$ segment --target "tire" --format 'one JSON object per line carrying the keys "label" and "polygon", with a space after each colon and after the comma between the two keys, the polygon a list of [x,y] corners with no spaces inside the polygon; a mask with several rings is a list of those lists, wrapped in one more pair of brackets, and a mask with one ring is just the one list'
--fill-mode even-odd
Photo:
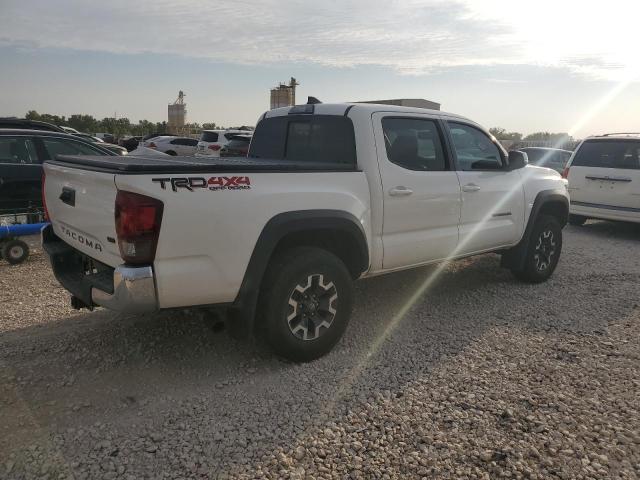
{"label": "tire", "polygon": [[524,269],[520,270],[511,269],[516,278],[529,283],[540,283],[546,281],[554,272],[558,263],[562,248],[562,229],[559,223],[554,217],[546,215],[540,215],[536,220],[530,236],[525,257]]}
{"label": "tire", "polygon": [[172,156],[176,156],[177,154],[176,152],[172,150],[169,150],[165,152],[167,154]]}
{"label": "tire", "polygon": [[571,225],[578,226],[582,226],[587,220],[587,218],[583,216],[570,214],[569,217],[568,221]]}
{"label": "tire", "polygon": [[29,247],[25,242],[20,240],[15,239],[3,243],[2,248],[2,257],[9,263],[13,265],[21,263],[28,257],[29,253]]}
{"label": "tire", "polygon": [[264,331],[267,342],[277,355],[296,362],[307,362],[318,358],[329,352],[343,335],[352,312],[354,287],[352,278],[343,262],[333,254],[320,248],[306,247],[297,247],[276,256],[270,263],[263,282],[259,305],[261,316],[258,327]]}

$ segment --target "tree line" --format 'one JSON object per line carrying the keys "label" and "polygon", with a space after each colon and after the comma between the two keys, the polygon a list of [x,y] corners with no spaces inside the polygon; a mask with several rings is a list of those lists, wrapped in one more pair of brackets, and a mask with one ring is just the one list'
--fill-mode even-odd
{"label": "tree line", "polygon": [[[125,135],[141,136],[152,133],[166,133],[168,128],[167,122],[153,122],[146,120],[141,120],[136,123],[132,123],[129,119],[124,117],[118,118],[110,117],[106,117],[100,120],[95,118],[91,115],[79,114],[74,114],[68,117],[49,114],[45,113],[41,114],[34,110],[29,110],[25,116],[26,119],[46,122],[61,126],[67,126],[82,132],[93,134],[100,132],[109,133],[117,137],[121,137]],[[219,126],[214,121],[201,124],[197,123],[190,123],[185,125],[185,130],[192,132],[208,129],[224,128]]]}
{"label": "tree line", "polygon": [[521,133],[517,132],[508,132],[505,128],[495,127],[488,130],[496,139],[501,140],[526,141],[534,141],[557,142],[559,143],[564,142],[570,142],[575,140],[567,133],[536,132],[525,136]]}
{"label": "tree line", "polygon": [[[25,114],[25,119],[42,121],[61,126],[71,127],[79,131],[93,134],[100,132],[110,133],[117,137],[128,135],[141,136],[152,133],[166,133],[168,129],[167,121],[159,122],[153,122],[146,120],[139,120],[138,123],[133,123],[126,117],[117,118],[111,117],[106,117],[100,120],[95,118],[91,115],[79,114],[74,114],[68,117],[49,114],[47,113],[41,114],[34,110],[30,110]],[[551,142],[561,144],[575,141],[568,133],[536,132],[525,136],[518,132],[508,132],[505,128],[495,127],[488,130],[497,140],[526,141],[538,141]],[[198,132],[204,129],[221,129],[225,128],[213,122],[201,123],[189,123],[185,125],[185,130],[191,132]]]}

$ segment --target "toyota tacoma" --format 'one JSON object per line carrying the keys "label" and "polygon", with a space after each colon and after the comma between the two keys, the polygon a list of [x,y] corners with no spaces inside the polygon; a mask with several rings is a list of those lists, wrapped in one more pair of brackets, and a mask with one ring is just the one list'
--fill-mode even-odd
{"label": "toyota tacoma", "polygon": [[526,153],[508,152],[480,125],[461,116],[423,109],[373,104],[315,104],[272,109],[260,117],[246,158],[175,158],[60,156],[45,163],[44,196],[51,225],[43,231],[43,245],[58,281],[70,292],[76,308],[100,306],[123,312],[142,312],[188,306],[215,305],[227,307],[231,319],[264,336],[276,353],[296,361],[310,361],[330,351],[345,331],[353,306],[353,280],[490,252],[501,253],[501,263],[523,282],[544,282],[555,270],[562,249],[562,230],[568,219],[569,199],[565,182],[556,171],[527,164]]}

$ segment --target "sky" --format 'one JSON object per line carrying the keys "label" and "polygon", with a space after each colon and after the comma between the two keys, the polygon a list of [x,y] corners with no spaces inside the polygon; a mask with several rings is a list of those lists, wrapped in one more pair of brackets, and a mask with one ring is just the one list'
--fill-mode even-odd
{"label": "sky", "polygon": [[304,103],[308,94],[327,102],[401,98],[425,98],[443,104],[441,109],[470,117],[488,128],[496,126],[519,132],[564,131],[577,137],[613,131],[640,131],[640,56],[637,51],[640,1],[612,0],[605,2],[561,0],[323,0],[215,0],[135,0],[90,1],[86,0],[0,0],[0,116],[23,116],[27,110],[62,115],[81,113],[158,121],[166,120],[167,106],[182,89],[186,94],[188,121],[251,126],[269,105],[269,89],[293,76],[298,79],[297,103]]}

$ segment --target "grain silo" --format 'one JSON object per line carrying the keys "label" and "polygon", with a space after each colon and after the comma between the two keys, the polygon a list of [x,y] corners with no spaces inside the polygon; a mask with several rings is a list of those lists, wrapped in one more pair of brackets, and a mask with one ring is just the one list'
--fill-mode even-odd
{"label": "grain silo", "polygon": [[179,91],[178,98],[173,103],[168,105],[168,128],[169,132],[176,133],[184,129],[186,121],[186,103],[184,103],[184,97],[185,95],[183,91]]}
{"label": "grain silo", "polygon": [[276,87],[270,90],[270,109],[295,105],[295,91],[298,84],[295,78],[291,77],[289,84],[281,83]]}

